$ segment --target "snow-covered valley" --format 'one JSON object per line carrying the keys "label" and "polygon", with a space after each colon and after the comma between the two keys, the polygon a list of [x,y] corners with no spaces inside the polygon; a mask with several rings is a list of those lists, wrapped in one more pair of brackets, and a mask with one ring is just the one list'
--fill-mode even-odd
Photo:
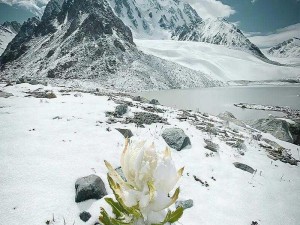
{"label": "snow-covered valley", "polygon": [[[93,174],[100,176],[105,184],[108,194],[112,194],[106,179],[107,171],[103,161],[108,160],[116,167],[120,166],[120,156],[124,143],[124,137],[114,128],[127,128],[131,130],[135,139],[152,141],[162,151],[167,145],[161,135],[164,129],[172,127],[182,128],[191,141],[191,146],[180,151],[172,150],[172,155],[177,167],[185,166],[185,171],[179,185],[181,189],[180,200],[193,199],[193,208],[186,209],[178,224],[189,225],[250,224],[254,222],[266,225],[297,225],[299,221],[300,195],[300,171],[298,166],[273,160],[268,148],[276,143],[299,160],[299,146],[278,140],[269,134],[261,133],[247,127],[240,127],[231,122],[226,122],[216,117],[193,112],[181,111],[171,108],[133,101],[129,96],[121,94],[106,94],[95,91],[85,93],[74,90],[70,92],[64,88],[38,85],[20,84],[6,87],[1,83],[1,91],[14,95],[7,98],[0,98],[0,140],[0,197],[0,224],[20,225],[63,224],[96,224],[100,206],[106,206],[103,200],[90,200],[80,203],[75,203],[75,190],[74,185],[77,178]],[[124,122],[133,117],[135,112],[152,111],[166,120],[169,124],[162,123],[144,124],[144,129],[131,122]],[[117,119],[106,115],[106,111],[114,111],[116,106],[125,102],[129,106],[127,113]],[[34,92],[41,92],[52,91],[58,98],[48,99],[32,97]],[[234,162],[245,163],[256,171],[252,174],[235,167]],[[220,146],[215,152],[205,148],[205,138]],[[93,216],[85,223],[79,219],[79,212],[88,211]],[[236,147],[230,144],[239,139],[244,140],[242,146]],[[207,131],[205,127],[212,127],[219,132]],[[260,141],[252,137],[262,134]]]}
{"label": "snow-covered valley", "polygon": [[[194,70],[200,71],[211,76],[214,79],[225,81],[232,81],[245,80],[252,81],[275,80],[300,77],[300,67],[292,66],[281,66],[275,65],[265,62],[258,58],[246,52],[238,50],[230,49],[224,46],[198,42],[165,40],[140,40],[134,39],[135,43],[137,44],[138,48],[148,54],[151,54],[176,63]],[[278,58],[272,58],[275,60]]]}

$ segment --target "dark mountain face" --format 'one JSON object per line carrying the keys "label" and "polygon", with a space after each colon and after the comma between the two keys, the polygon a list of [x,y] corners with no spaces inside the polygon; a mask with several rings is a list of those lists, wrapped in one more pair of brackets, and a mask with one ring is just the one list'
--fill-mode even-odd
{"label": "dark mountain face", "polygon": [[16,77],[25,76],[41,79],[68,81],[80,80],[79,84],[87,80],[92,80],[106,87],[111,85],[115,88],[123,90],[139,90],[210,86],[215,85],[214,81],[206,77],[203,73],[191,70],[178,65],[140,52],[134,44],[131,30],[115,14],[106,0],[69,0],[65,1],[51,0],[47,6],[41,20],[34,18],[30,19],[22,25],[20,31],[10,43],[1,57],[1,74],[7,78],[15,79]]}
{"label": "dark mountain face", "polygon": [[[50,40],[44,43],[43,42],[43,47],[50,46],[56,35],[53,35],[60,29],[64,35],[58,38],[63,41],[72,35],[72,41],[68,41],[63,45],[63,49],[73,47],[74,47],[85,39],[94,40],[105,39],[109,36],[113,36],[114,32],[116,34],[117,38],[130,44],[133,45],[133,41],[131,32],[129,28],[125,26],[121,20],[115,16],[108,4],[105,0],[70,0],[66,1],[60,0],[51,0],[47,6],[40,22],[38,18],[31,18],[23,24],[18,34],[7,47],[1,58],[1,63],[5,64],[18,58],[29,50],[31,43],[28,43],[36,38],[44,37],[50,34]],[[115,48],[119,48],[122,44],[117,44]],[[120,43],[116,39],[114,43]]]}
{"label": "dark mountain face", "polygon": [[21,24],[16,21],[13,21],[9,22],[7,21],[3,23],[2,26],[7,28],[11,29],[12,32],[17,33],[18,33],[21,27]]}
{"label": "dark mountain face", "polygon": [[38,18],[34,17],[29,19],[25,22],[23,24],[19,29],[18,33],[14,38],[8,45],[1,57],[1,64],[5,64],[6,63],[14,60],[21,56],[21,55],[25,53],[28,48],[29,47],[25,44],[32,38],[35,29],[40,22]]}

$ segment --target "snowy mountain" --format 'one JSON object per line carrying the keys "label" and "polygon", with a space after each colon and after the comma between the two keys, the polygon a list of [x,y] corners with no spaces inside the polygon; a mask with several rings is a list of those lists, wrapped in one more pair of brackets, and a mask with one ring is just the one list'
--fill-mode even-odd
{"label": "snowy mountain", "polygon": [[108,0],[117,16],[122,19],[125,24],[130,27],[133,32],[134,38],[149,38],[153,39],[158,38],[158,39],[170,37],[170,33],[174,31],[176,27],[185,25],[196,22],[202,20],[197,13],[189,4],[184,1],[180,0]]}
{"label": "snowy mountain", "polygon": [[276,57],[287,57],[295,58],[300,57],[300,38],[298,38],[294,37],[275,46],[269,49],[267,52],[269,54]]}
{"label": "snowy mountain", "polygon": [[153,89],[183,88],[216,85],[213,81],[202,73],[188,69],[177,64],[147,55],[138,50],[134,44],[131,31],[114,13],[106,0],[50,0],[40,21],[36,18],[30,19],[23,24],[19,32],[1,56],[2,74],[7,78],[13,79],[19,76],[25,76],[43,79],[61,78],[68,81],[85,79],[97,81],[101,86],[130,91]]}
{"label": "snowy mountain", "polygon": [[[177,63],[188,68],[208,74],[213,79],[224,81],[241,81],[243,80],[259,82],[274,81],[284,79],[298,80],[300,72],[300,66],[290,66],[284,65],[280,66],[271,63],[267,63],[266,60],[262,60],[251,53],[234,49],[229,48],[225,46],[212,44],[201,42],[167,40],[135,40],[137,47],[145,53],[153,55],[169,61]],[[274,56],[274,60],[278,60]]]}
{"label": "snowy mountain", "polygon": [[227,46],[228,47],[251,52],[258,57],[266,59],[264,55],[257,46],[251,43],[249,39],[245,37],[241,30],[238,29],[234,24],[230,23],[226,20],[221,18],[214,19],[210,18],[205,20],[195,23],[188,25],[186,25],[176,28],[172,35],[172,39],[182,41],[189,41],[204,42],[214,44]]}
{"label": "snowy mountain", "polygon": [[13,39],[20,29],[21,25],[17,22],[15,21],[11,21],[13,22],[5,22],[1,25],[0,26],[0,56],[4,51],[9,42]]}

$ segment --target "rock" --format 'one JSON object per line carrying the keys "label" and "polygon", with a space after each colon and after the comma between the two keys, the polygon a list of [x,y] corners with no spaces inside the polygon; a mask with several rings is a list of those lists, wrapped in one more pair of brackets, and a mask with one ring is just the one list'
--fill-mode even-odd
{"label": "rock", "polygon": [[129,129],[116,128],[116,130],[117,130],[126,138],[131,138],[133,135],[132,131]]}
{"label": "rock", "polygon": [[155,105],[160,105],[159,101],[156,99],[152,99],[152,101],[151,99],[149,103]]}
{"label": "rock", "polygon": [[50,92],[45,91],[47,92],[32,91],[34,92],[25,92],[31,96],[32,96],[36,98],[45,98],[49,99],[56,98],[58,97],[54,94],[56,93]]}
{"label": "rock", "polygon": [[205,148],[210,150],[214,152],[218,152],[219,148],[219,145],[214,143],[210,140],[206,139],[204,139],[204,141],[206,144]]}
{"label": "rock", "polygon": [[283,141],[289,142],[292,143],[296,142],[296,141],[300,135],[300,124],[293,122],[294,121],[289,122],[289,120],[280,119],[272,117],[268,117],[270,118],[256,120],[252,125],[254,128],[266,133],[270,133],[271,134],[275,137]]}
{"label": "rock", "polygon": [[162,123],[167,124],[167,120],[164,118],[163,118],[156,114],[144,112],[135,112],[133,118],[127,117],[125,123],[134,123],[140,126],[144,124],[151,125],[149,124],[158,123]]}
{"label": "rock", "polygon": [[36,80],[30,80],[28,83],[32,85],[38,85],[40,83]]}
{"label": "rock", "polygon": [[118,167],[115,169],[116,171],[121,177],[126,183],[127,181],[127,180],[125,176],[121,167]]}
{"label": "rock", "polygon": [[139,96],[135,96],[131,99],[134,101],[136,101],[144,103],[149,103],[149,100],[143,97]]}
{"label": "rock", "polygon": [[255,171],[253,168],[245,164],[237,162],[236,162],[234,163],[233,163],[235,167],[250,173],[253,174]]}
{"label": "rock", "polygon": [[80,202],[91,199],[100,199],[104,196],[107,195],[107,190],[106,192],[105,186],[101,178],[93,174],[88,176],[77,179],[76,183],[75,184],[75,192],[76,190],[75,202]]}
{"label": "rock", "polygon": [[121,116],[125,114],[125,112],[126,114],[128,110],[128,106],[125,104],[120,104],[122,105],[117,105],[115,109],[115,113],[119,116]]}
{"label": "rock", "polygon": [[189,208],[193,207],[193,200],[191,199],[187,199],[189,200],[181,201],[176,201],[175,206],[176,208],[181,207],[183,207],[184,210]]}
{"label": "rock", "polygon": [[4,92],[0,90],[0,98],[8,98],[12,96],[13,96],[13,94],[5,92]]}
{"label": "rock", "polygon": [[85,211],[81,212],[79,216],[82,221],[86,222],[91,218],[91,214],[88,212]]}
{"label": "rock", "polygon": [[237,125],[242,127],[246,127],[246,124],[242,121],[238,120],[233,114],[227,111],[218,115],[219,118],[229,122],[231,122]]}
{"label": "rock", "polygon": [[191,145],[190,138],[186,135],[182,129],[178,128],[168,128],[163,131],[162,136],[163,138],[170,147],[176,149],[178,152],[187,146]]}

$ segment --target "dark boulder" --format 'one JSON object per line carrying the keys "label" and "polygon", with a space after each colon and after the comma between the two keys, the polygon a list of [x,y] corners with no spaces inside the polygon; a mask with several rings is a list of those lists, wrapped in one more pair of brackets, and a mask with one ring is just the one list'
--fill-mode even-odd
{"label": "dark boulder", "polygon": [[80,202],[91,199],[100,199],[106,195],[107,195],[107,192],[104,184],[101,178],[93,174],[88,176],[77,179],[77,180],[75,184],[75,192],[76,190],[75,202]]}
{"label": "dark boulder", "polygon": [[162,136],[163,138],[170,147],[175,149],[178,151],[180,151],[187,146],[191,145],[190,138],[186,135],[182,129],[178,128],[168,128],[163,131]]}

